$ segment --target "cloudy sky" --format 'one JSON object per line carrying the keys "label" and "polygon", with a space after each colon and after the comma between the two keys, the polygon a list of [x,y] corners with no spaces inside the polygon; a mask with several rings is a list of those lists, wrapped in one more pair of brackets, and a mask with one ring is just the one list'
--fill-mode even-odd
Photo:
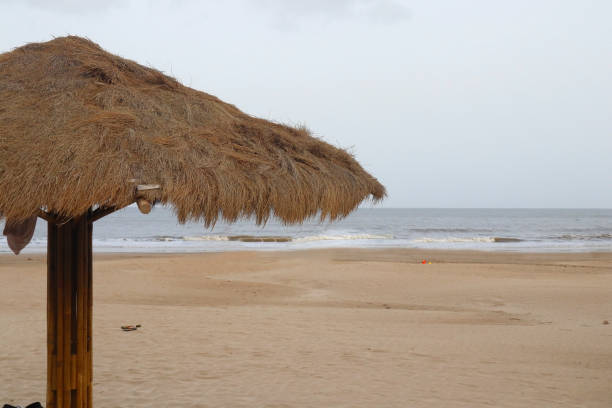
{"label": "cloudy sky", "polygon": [[251,114],[282,122],[307,125],[317,136],[351,151],[361,163],[387,186],[389,194],[384,207],[585,207],[612,208],[612,1],[515,0],[511,1],[475,0],[304,0],[150,1],[0,0],[0,53],[29,42],[47,41],[53,37],[71,34],[89,37],[111,52],[164,71],[189,86],[209,92]]}

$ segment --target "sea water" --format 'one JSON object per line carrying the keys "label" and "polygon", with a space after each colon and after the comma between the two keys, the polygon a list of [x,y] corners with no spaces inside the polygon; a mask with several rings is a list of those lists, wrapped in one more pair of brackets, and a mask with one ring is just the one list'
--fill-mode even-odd
{"label": "sea water", "polygon": [[[286,226],[273,218],[264,226],[258,226],[251,220],[241,220],[233,224],[220,221],[212,229],[206,229],[202,223],[179,224],[170,208],[155,207],[149,215],[143,215],[133,205],[95,222],[93,244],[96,252],[186,252],[252,250],[291,250],[339,247],[384,248],[469,249],[474,250],[564,252],[612,251],[612,209],[407,209],[361,208],[345,219],[331,223],[314,219],[295,226]],[[46,222],[39,220],[32,242],[23,252],[29,253],[46,251]],[[0,237],[0,252],[10,252],[5,237]]]}

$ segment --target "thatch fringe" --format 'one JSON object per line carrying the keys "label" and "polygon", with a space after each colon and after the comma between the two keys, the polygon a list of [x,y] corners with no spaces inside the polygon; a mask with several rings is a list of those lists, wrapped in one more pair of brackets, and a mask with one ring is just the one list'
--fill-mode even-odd
{"label": "thatch fringe", "polygon": [[91,41],[77,37],[63,37],[44,43],[30,44],[0,55],[0,214],[9,219],[23,220],[45,208],[61,216],[79,216],[93,206],[124,206],[134,201],[136,184],[161,184],[161,189],[141,193],[150,201],[173,205],[180,222],[202,220],[208,227],[221,217],[229,221],[254,216],[260,224],[273,215],[288,223],[295,223],[316,215],[331,219],[345,216],[366,198],[378,200],[385,196],[385,188],[346,152],[311,136],[305,128],[295,128],[251,117],[213,96],[189,88],[158,71],[110,54]]}

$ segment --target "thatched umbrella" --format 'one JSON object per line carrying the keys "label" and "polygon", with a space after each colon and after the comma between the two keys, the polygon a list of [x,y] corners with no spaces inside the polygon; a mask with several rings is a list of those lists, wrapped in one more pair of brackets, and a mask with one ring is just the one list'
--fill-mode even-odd
{"label": "thatched umbrella", "polygon": [[47,407],[91,407],[92,367],[91,341],[92,281],[92,223],[101,217],[136,201],[145,214],[154,203],[171,204],[180,222],[203,221],[206,226],[213,225],[220,217],[231,222],[243,217],[254,217],[257,223],[263,223],[272,215],[287,223],[295,223],[314,216],[333,220],[347,215],[366,198],[381,199],[385,194],[385,188],[358,164],[350,154],[311,136],[306,129],[286,126],[252,117],[208,94],[188,88],[158,71],[110,54],[91,41],[77,37],[65,37],[42,43],[30,44],[0,55],[0,215],[5,218],[9,242],[16,252],[28,242],[35,216],[48,220],[48,346]]}

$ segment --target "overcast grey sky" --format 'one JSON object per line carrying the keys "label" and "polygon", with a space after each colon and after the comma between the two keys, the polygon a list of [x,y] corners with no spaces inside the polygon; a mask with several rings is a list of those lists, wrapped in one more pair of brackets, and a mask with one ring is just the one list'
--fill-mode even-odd
{"label": "overcast grey sky", "polygon": [[387,186],[389,195],[384,207],[612,207],[612,1],[512,0],[446,0],[335,0],[284,1],[280,0],[178,1],[88,1],[0,0],[0,53],[21,45],[70,34],[88,37],[111,52],[164,71],[189,86],[211,93],[251,114],[282,122],[306,124],[317,136],[352,151],[360,162]]}

